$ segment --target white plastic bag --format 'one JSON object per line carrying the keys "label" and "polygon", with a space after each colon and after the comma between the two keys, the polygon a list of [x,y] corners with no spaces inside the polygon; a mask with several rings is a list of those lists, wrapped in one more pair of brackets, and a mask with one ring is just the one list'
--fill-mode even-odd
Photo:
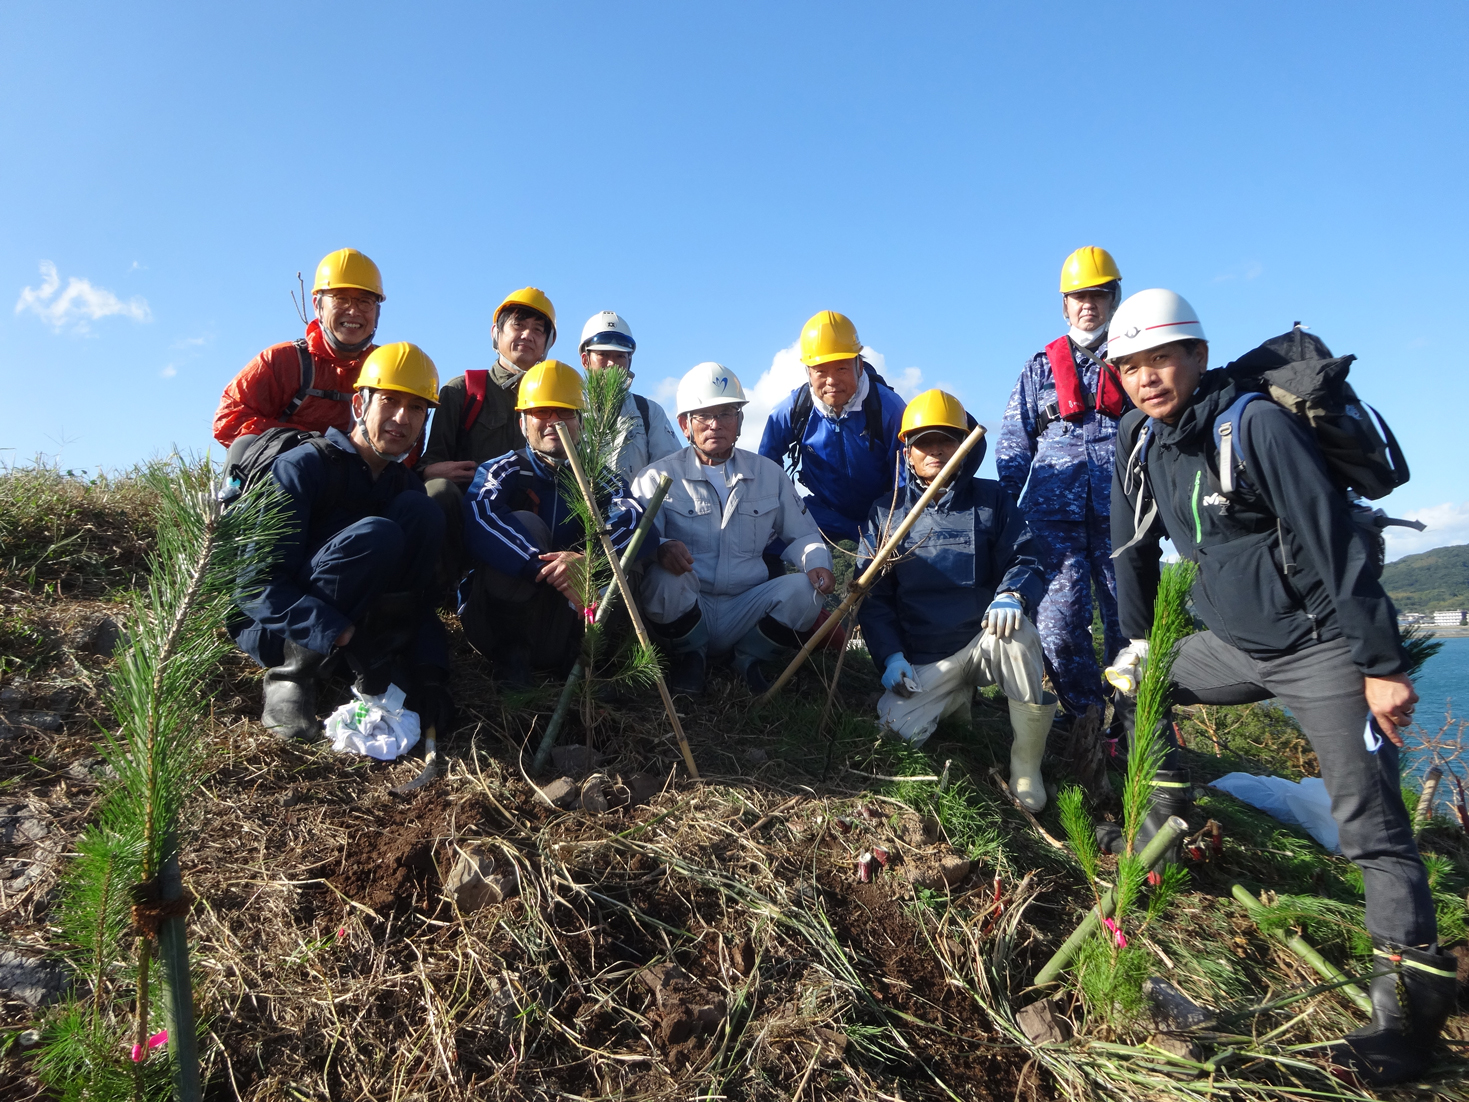
{"label": "white plastic bag", "polygon": [[1331,853],[1340,853],[1338,827],[1331,814],[1330,799],[1321,778],[1307,778],[1298,783],[1274,776],[1256,776],[1236,771],[1211,782],[1211,786],[1224,791],[1289,825],[1301,827]]}
{"label": "white plastic bag", "polygon": [[364,754],[379,760],[395,760],[416,744],[420,735],[420,721],[417,713],[404,709],[405,692],[391,683],[383,694],[375,696],[362,695],[354,689],[355,700],[342,705],[327,718],[324,729],[335,751]]}

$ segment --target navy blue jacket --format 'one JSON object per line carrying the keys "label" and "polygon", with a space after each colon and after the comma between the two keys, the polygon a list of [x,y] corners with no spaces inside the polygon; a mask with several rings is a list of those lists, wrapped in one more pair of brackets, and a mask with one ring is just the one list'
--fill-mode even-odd
{"label": "navy blue jacket", "polygon": [[[890,502],[896,465],[895,456],[902,446],[897,437],[906,403],[894,391],[877,381],[868,367],[865,372],[870,386],[877,388],[882,407],[882,439],[874,449],[866,432],[866,415],[859,406],[837,419],[825,417],[814,404],[803,433],[798,466],[800,486],[807,491],[802,501],[829,541],[855,540],[874,502]],[[793,438],[792,416],[797,396],[809,386],[798,387],[769,415],[758,452],[783,467]]]}
{"label": "navy blue jacket", "polygon": [[[957,477],[918,519],[861,606],[859,622],[869,652],[878,670],[884,670],[888,656],[900,651],[914,665],[938,661],[957,653],[980,632],[985,612],[998,591],[1016,591],[1032,619],[1047,587],[1037,538],[1032,534],[1020,509],[997,481],[974,477],[985,453],[983,440],[969,455]],[[895,511],[887,501],[874,505],[862,533],[856,572],[865,570],[887,527],[898,525],[924,491],[905,466]]]}
{"label": "navy blue jacket", "polygon": [[399,463],[390,464],[376,479],[346,435],[332,427],[325,438],[338,449],[328,457],[314,444],[304,444],[276,458],[271,475],[284,491],[284,532],[277,545],[278,558],[266,586],[255,599],[240,606],[242,612],[268,632],[323,654],[331,654],[336,638],[352,623],[345,614],[303,588],[301,581],[309,576],[311,559],[331,537],[364,518],[383,515],[398,494],[425,494],[421,476]]}
{"label": "navy blue jacket", "polygon": [[[510,452],[480,465],[463,499],[464,539],[474,563],[484,564],[507,575],[534,581],[545,564],[540,559],[541,549],[513,513],[526,510],[540,516],[552,533],[551,551],[586,551],[585,527],[564,498],[561,477],[534,452],[528,449]],[[598,502],[605,523],[609,526],[614,547],[624,551],[644,511],[632,497],[625,481],[613,475]],[[640,559],[653,556],[656,541],[646,541]],[[467,579],[461,588],[461,596],[467,597],[470,583]]]}
{"label": "navy blue jacket", "polygon": [[[1089,516],[1109,516],[1111,484],[1118,420],[1094,410],[1087,411],[1080,422],[1051,421],[1039,435],[1036,430],[1042,410],[1057,399],[1054,376],[1044,349],[1027,361],[1012,393],[1002,422],[997,450],[997,471],[1000,483],[1024,507],[1027,517],[1040,521],[1085,521]],[[1101,368],[1097,356],[1071,341],[1072,356],[1085,389],[1094,396],[1099,392]]]}

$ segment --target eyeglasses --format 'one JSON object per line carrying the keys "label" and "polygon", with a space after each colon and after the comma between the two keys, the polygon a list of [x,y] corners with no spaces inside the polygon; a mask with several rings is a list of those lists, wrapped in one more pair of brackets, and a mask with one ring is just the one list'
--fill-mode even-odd
{"label": "eyeglasses", "polygon": [[322,290],[320,295],[333,301],[341,308],[354,307],[363,312],[369,312],[378,304],[379,300],[376,296],[369,292],[340,290]]}
{"label": "eyeglasses", "polygon": [[720,423],[727,423],[735,421],[740,417],[740,410],[727,408],[715,413],[693,413],[689,415],[692,422],[704,427],[713,427]]}

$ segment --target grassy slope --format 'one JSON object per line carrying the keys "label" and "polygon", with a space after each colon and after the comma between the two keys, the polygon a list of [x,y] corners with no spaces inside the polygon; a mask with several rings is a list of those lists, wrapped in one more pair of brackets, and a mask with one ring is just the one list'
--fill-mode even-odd
{"label": "grassy slope", "polygon": [[1388,564],[1383,570],[1382,583],[1400,611],[1418,613],[1469,607],[1469,544],[1436,548],[1430,551],[1408,556]]}
{"label": "grassy slope", "polygon": [[[485,1097],[525,1097],[553,1088],[591,1097],[792,1097],[941,1097],[940,1080],[963,1097],[1054,1095],[1170,1097],[1186,1089],[1135,1050],[1152,1029],[1128,1004],[1069,1003],[1082,1040],[1059,1049],[1032,1049],[1012,1024],[1028,980],[1080,918],[1090,898],[1074,859],[1048,845],[996,791],[987,770],[1009,758],[1004,702],[988,691],[968,723],[949,722],[922,752],[882,739],[870,719],[878,686],[869,662],[852,652],[828,727],[820,719],[834,656],[822,656],[778,702],[754,706],[742,688],[718,676],[707,699],[684,713],[705,784],[677,783],[651,806],[595,816],[546,812],[518,773],[518,746],[544,722],[556,689],[502,697],[456,635],[455,672],[463,723],[449,743],[458,766],[433,795],[449,812],[391,802],[383,791],[413,767],[342,761],[317,748],[281,748],[258,730],[258,673],[242,660],[221,671],[215,733],[219,755],[187,874],[203,901],[194,920],[201,1000],[216,1032],[209,1068],[217,1097],[398,1097],[449,1090],[439,1075],[469,1076]],[[1192,868],[1192,883],[1160,920],[1130,931],[1143,964],[1224,1013],[1230,1031],[1283,1034],[1219,1071],[1245,1093],[1342,1090],[1313,1063],[1314,1048],[1284,1055],[1275,1043],[1316,1044],[1358,1024],[1356,1012],[1330,993],[1265,1014],[1246,1011],[1314,981],[1310,972],[1244,919],[1227,894],[1231,880],[1278,896],[1277,923],[1294,923],[1349,972],[1365,963],[1356,871],[1303,836],[1219,793],[1200,800],[1195,827],[1211,816],[1225,826],[1224,853]],[[71,835],[84,820],[96,787],[75,781],[99,717],[88,693],[107,663],[75,652],[67,628],[111,589],[130,584],[148,507],[124,478],[86,485],[41,471],[0,478],[0,524],[8,557],[0,565],[0,686],[78,696],[64,733],[28,731],[0,745],[0,792],[47,806],[55,834]],[[1311,750],[1286,716],[1261,708],[1197,710],[1182,723],[1196,782],[1236,769],[1296,776],[1315,771]],[[932,817],[976,869],[951,891],[853,884],[851,857],[895,830],[905,808]],[[657,1044],[658,1009],[631,977],[638,965],[667,957],[725,985],[729,1024],[705,1043]],[[522,867],[523,897],[463,918],[423,899],[476,815],[488,837]],[[590,709],[610,770],[668,773],[675,760],[656,705],[640,701]],[[429,843],[372,912],[318,878],[346,865],[355,845],[386,848],[422,829]],[[1462,830],[1440,817],[1424,836],[1447,940],[1462,935],[1469,855]],[[6,901],[0,946],[47,945],[55,876]],[[25,1053],[0,1037],[0,1084],[18,1098],[30,1089]],[[762,964],[744,979],[706,956],[713,946],[749,945]],[[34,1014],[7,1002],[0,1023],[13,1039]],[[1439,1094],[1465,1098],[1463,1069],[1446,1069]],[[948,764],[951,786],[885,777],[936,775]],[[1052,807],[1041,818],[1052,835],[1062,834]]]}

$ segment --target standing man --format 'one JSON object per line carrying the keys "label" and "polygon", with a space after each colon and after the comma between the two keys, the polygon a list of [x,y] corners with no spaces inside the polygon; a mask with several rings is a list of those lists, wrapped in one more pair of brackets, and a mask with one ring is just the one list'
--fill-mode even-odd
{"label": "standing man", "polygon": [[[582,641],[585,528],[569,500],[563,469],[567,457],[555,425],[564,422],[572,441],[580,439],[585,402],[582,381],[573,366],[551,359],[533,367],[519,387],[518,412],[526,447],[485,462],[477,471],[464,500],[465,544],[474,568],[461,587],[459,614],[470,644],[492,661],[500,680],[517,687],[529,686],[533,669],[552,669],[563,675],[575,661]],[[624,550],[643,513],[621,478],[598,504],[617,550]]]}
{"label": "standing man", "polygon": [[311,293],[316,317],[307,327],[305,338],[273,345],[260,353],[226,386],[212,425],[215,437],[236,459],[250,440],[232,448],[241,437],[253,438],[268,429],[285,426],[324,434],[331,427],[345,433],[352,425],[351,396],[364,359],[370,353],[384,298],[382,281],[377,265],[358,250],[347,248],[330,253],[318,264]]}
{"label": "standing man", "polygon": [[440,390],[440,402],[433,418],[420,468],[430,497],[442,508],[446,519],[445,580],[449,586],[458,583],[463,556],[462,498],[481,464],[524,446],[516,409],[519,387],[526,372],[545,358],[556,337],[556,315],[552,303],[539,288],[527,287],[510,292],[497,306],[492,317],[492,346],[498,357],[490,369],[472,369],[449,380]]}
{"label": "standing man", "polygon": [[905,403],[861,357],[862,344],[852,321],[844,315],[828,310],[814,315],[801,330],[801,356],[809,381],[794,390],[768,417],[758,453],[787,469],[806,491],[804,502],[825,538],[832,542],[855,541],[875,501],[891,498],[900,447],[898,436]]}
{"label": "standing man", "polygon": [[1127,407],[1126,395],[1103,358],[1108,322],[1120,299],[1121,274],[1109,252],[1091,245],[1072,252],[1063,265],[1060,283],[1064,316],[1070,329],[1027,361],[1010,399],[1001,427],[996,464],[1001,485],[1021,504],[1028,522],[1046,550],[1047,591],[1036,620],[1062,705],[1071,716],[1080,717],[1093,704],[1101,712],[1106,701],[1092,636],[1094,587],[1098,599],[1108,656],[1124,645],[1118,621],[1109,527],[1111,481],[1118,419]]}
{"label": "standing man", "polygon": [[435,364],[415,345],[397,342],[377,349],[365,360],[350,401],[354,420],[350,435],[331,425],[324,435],[278,457],[270,473],[284,492],[284,528],[275,565],[262,591],[241,607],[241,617],[229,626],[234,640],[265,669],[262,724],[280,739],[307,738],[318,731],[316,689],[325,661],[339,654],[356,673],[358,689],[369,696],[385,692],[397,664],[407,667],[408,707],[418,712],[426,726],[446,724],[449,706],[442,687],[449,660],[443,628],[434,611],[433,578],[443,532],[442,514],[425,496],[420,477],[402,463],[418,443],[438,390]]}
{"label": "standing man", "polygon": [[[1222,371],[1207,372],[1208,346],[1196,312],[1171,290],[1141,291],[1122,304],[1110,324],[1109,356],[1136,408],[1122,420],[1114,481],[1112,522],[1122,626],[1132,641],[1114,663],[1137,671],[1146,663],[1163,536],[1200,568],[1191,601],[1209,629],[1184,638],[1174,655],[1172,699],[1175,704],[1241,704],[1276,697],[1300,723],[1318,757],[1344,854],[1361,869],[1376,967],[1370,986],[1373,1021],[1350,1034],[1334,1054],[1379,1086],[1419,1076],[1431,1064],[1432,1047],[1457,999],[1456,958],[1438,950],[1434,903],[1401,792],[1397,755],[1417,701],[1391,603],[1372,568],[1373,554],[1349,515],[1347,497],[1335,484],[1307,423],[1267,398],[1233,405],[1248,390]],[[1188,785],[1175,749],[1155,781],[1154,811],[1144,829],[1150,837],[1164,813],[1177,807]],[[1230,452],[1244,461],[1231,471],[1233,486],[1226,497],[1220,478],[1216,418],[1235,410]]]}
{"label": "standing man", "polygon": [[[627,434],[618,456],[617,469],[620,476],[629,483],[648,463],[681,450],[681,444],[659,403],[629,390],[619,414],[627,428]],[[582,331],[580,346],[581,362],[588,375],[615,367],[623,369],[630,381],[634,376],[630,366],[637,345],[626,321],[613,311],[601,311],[588,320]]]}
{"label": "standing man", "polygon": [[[636,479],[632,494],[646,507],[665,473],[673,480],[665,501],[653,522],[659,538],[656,563],[649,566],[639,591],[650,630],[670,656],[669,687],[672,691],[693,694],[703,691],[707,659],[727,654],[753,693],[763,693],[770,683],[759,663],[788,657],[800,644],[797,634],[813,627],[823,596],[835,588],[831,557],[815,525],[780,466],[765,457],[736,448],[746,398],[739,380],[724,366],[707,361],[688,371],[677,389],[677,417],[690,446],[647,466]],[[771,579],[761,554],[774,538],[784,542],[784,559],[803,571]]]}
{"label": "standing man", "polygon": [[[877,704],[882,726],[916,745],[923,745],[946,715],[960,714],[967,719],[976,687],[995,684],[1007,695],[1013,735],[1010,782],[1012,791],[1031,811],[1041,811],[1047,802],[1041,763],[1056,701],[1043,691],[1044,663],[1040,638],[1030,619],[1044,591],[1044,575],[1035,541],[1018,506],[995,481],[975,477],[985,452],[982,439],[948,486],[928,506],[898,548],[891,567],[877,580],[858,614],[863,636],[886,691]],[[909,403],[901,421],[905,460],[898,499],[875,502],[863,532],[856,569],[864,571],[888,531],[908,514],[975,425],[955,396],[931,389]]]}

